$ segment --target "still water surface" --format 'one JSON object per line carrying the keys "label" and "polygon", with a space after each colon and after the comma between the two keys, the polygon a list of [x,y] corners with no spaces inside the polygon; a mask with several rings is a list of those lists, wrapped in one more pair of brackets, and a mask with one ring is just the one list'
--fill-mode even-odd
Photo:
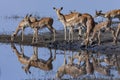
{"label": "still water surface", "polygon": [[[46,48],[44,47],[38,47],[38,48],[30,46],[24,46],[13,44],[5,45],[7,44],[0,44],[0,52],[1,50],[0,57],[0,80],[24,80],[29,79],[27,80],[34,79],[36,80],[41,79],[51,79],[55,78],[56,80],[56,75],[59,70],[60,67],[64,66],[64,70],[65,68],[67,71],[67,67],[66,69],[65,66],[69,67],[68,70],[71,69],[75,68],[76,69],[80,69],[80,66],[87,67],[84,65],[87,65],[86,62],[82,61],[83,59],[81,58],[81,62],[81,63],[78,62],[78,58],[74,57],[77,55],[79,55],[79,57],[85,57],[86,53],[86,51],[79,51],[81,52],[74,51],[58,50]],[[90,63],[93,63],[92,58],[92,57],[97,59],[101,60],[100,64],[106,68],[101,68],[101,70],[105,70],[108,69],[110,71],[109,75],[105,74],[107,75],[101,73],[96,70],[94,71],[94,75],[85,73],[81,75],[78,77],[76,78],[84,78],[89,77],[94,78],[94,76],[98,78],[108,78],[106,79],[115,78],[120,78],[119,75],[119,71],[117,66],[113,64],[113,66],[111,63],[111,66],[104,61],[103,59],[107,59],[106,58],[110,60],[116,56],[112,55],[111,56],[109,59],[108,55],[102,54],[99,53],[99,57],[97,53],[92,53],[92,54],[87,52],[88,55],[89,53],[89,59]],[[39,68],[32,66],[31,66],[29,70],[32,73],[30,74],[26,74],[22,67],[23,65],[25,68],[26,64],[25,66],[26,63],[21,63],[16,54],[15,49],[20,53],[22,53],[23,50],[24,55],[28,57],[31,57],[34,53],[38,52],[38,59],[42,61],[41,62],[45,63],[45,61],[49,61],[50,55],[51,53],[53,61],[51,63],[52,67],[45,69],[45,67],[41,68],[39,66]],[[74,77],[71,73],[67,73],[67,72],[63,74],[63,72],[64,71],[61,71],[61,75],[62,73],[63,75],[62,78],[66,78],[68,79]],[[64,65],[64,59],[68,60],[66,65]],[[73,63],[70,62],[71,57],[73,57]],[[55,56],[56,53],[56,58]],[[79,68],[78,66],[79,64]],[[51,52],[50,51],[51,49]]]}
{"label": "still water surface", "polygon": [[[0,79],[3,80],[18,80],[33,79],[42,79],[53,78],[59,66],[61,66],[61,65],[63,61],[63,55],[56,56],[56,60],[52,62],[53,66],[54,64],[53,69],[46,71],[45,71],[41,69],[32,67],[30,68],[31,74],[29,74],[27,75],[21,67],[24,65],[20,63],[17,56],[13,51],[11,47],[11,45],[7,45],[1,44],[0,49],[0,50],[2,53],[0,55],[0,64],[1,62],[0,69]],[[50,50],[47,48],[40,48],[38,49],[39,57],[40,59],[47,60],[50,56]],[[33,47],[28,46],[24,46],[24,54],[28,56],[28,57],[32,56],[34,49],[33,51]],[[20,51],[20,47],[21,46],[17,45],[15,46],[18,51]],[[54,52],[54,50],[51,51]],[[59,52],[61,52],[60,50]]]}

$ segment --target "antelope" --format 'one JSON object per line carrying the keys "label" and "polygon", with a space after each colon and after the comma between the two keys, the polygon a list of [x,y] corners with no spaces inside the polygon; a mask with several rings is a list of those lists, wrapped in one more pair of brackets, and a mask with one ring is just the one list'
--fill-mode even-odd
{"label": "antelope", "polygon": [[[19,31],[21,31],[22,39],[23,42],[24,38],[24,29],[28,27],[29,26],[30,26],[27,20],[27,18],[28,14],[22,19],[24,20],[20,20],[22,21],[18,24],[18,26],[15,31],[11,36],[11,40],[12,42],[17,35]],[[38,20],[34,17],[31,17],[30,20],[32,22],[36,22]]]}
{"label": "antelope", "polygon": [[[58,68],[58,70],[56,74],[56,77],[61,79],[63,76],[68,74],[69,75],[73,77],[73,78],[77,78],[82,75],[86,74],[86,71],[84,67],[78,65],[77,67],[77,64],[73,64],[73,62],[69,61],[71,63],[67,63],[66,57],[66,53],[64,53],[64,62],[62,66]],[[71,64],[72,64],[72,65],[71,66]],[[78,66],[79,66],[79,67],[78,68]]]}
{"label": "antelope", "polygon": [[16,55],[18,59],[21,63],[25,65],[23,68],[22,66],[23,70],[27,73],[32,73],[29,71],[30,67],[33,67],[41,69],[47,71],[54,69],[53,68],[52,62],[56,59],[56,51],[55,49],[54,57],[52,56],[52,52],[50,48],[50,56],[48,60],[46,60],[38,58],[38,47],[36,47],[32,48],[34,49],[33,54],[31,57],[26,56],[24,53],[23,48],[20,47],[22,51],[19,52],[14,44],[12,42],[11,47],[13,51]]}
{"label": "antelope", "polygon": [[[69,26],[71,30],[73,30],[71,29],[75,26],[78,26],[83,25],[81,26],[87,27],[86,35],[87,37],[87,39],[89,35],[94,26],[94,20],[91,15],[87,14],[88,13],[81,14],[77,12],[72,12],[71,14],[67,15],[63,15],[61,12],[61,11],[63,8],[62,6],[60,9],[56,9],[55,6],[53,9],[55,10],[59,19],[62,23],[64,25],[65,37],[65,41],[66,39],[66,28]],[[71,16],[72,14],[72,18],[71,20]],[[73,32],[72,33],[73,35]]]}
{"label": "antelope", "polygon": [[112,10],[105,13],[102,13],[102,10],[98,11],[96,11],[95,17],[101,16],[106,18],[111,21],[112,21],[113,18],[118,18],[120,21],[120,9],[114,9],[116,10]]}
{"label": "antelope", "polygon": [[[70,33],[72,36],[72,40],[73,38],[73,28],[74,26],[79,24],[76,19],[80,14],[81,16],[81,14],[77,12],[73,12],[69,14],[65,15],[62,14],[61,11],[63,8],[62,6],[60,9],[58,9],[54,7],[52,8],[55,10],[59,20],[61,21],[64,26],[64,36],[65,38],[64,39],[66,40],[66,31],[68,27],[69,29],[69,41],[70,39]],[[76,24],[76,22],[77,22],[77,23]]]}
{"label": "antelope", "polygon": [[[80,17],[79,15],[78,23],[80,23],[84,30],[85,28],[86,30],[85,41],[84,39],[83,44],[84,42],[87,47],[88,45],[90,35],[92,32],[94,28],[95,24],[95,22],[93,18],[90,14],[86,13],[83,13],[83,15],[82,13]],[[80,32],[81,32],[80,28],[81,29],[80,27],[79,31]],[[79,34],[80,35],[82,34],[79,33]]]}
{"label": "antelope", "polygon": [[35,29],[34,30],[32,42],[33,44],[36,38],[36,43],[38,40],[38,31],[39,29],[48,28],[54,35],[54,40],[55,42],[55,37],[56,31],[53,26],[52,26],[54,21],[53,18],[49,17],[46,17],[42,18],[39,20],[35,22],[31,22],[30,18],[31,18],[32,15],[28,16],[30,17],[26,17],[29,19],[27,20],[31,28]]}
{"label": "antelope", "polygon": [[116,40],[115,34],[115,30],[109,27],[111,22],[112,21],[109,20],[96,24],[93,30],[93,34],[92,35],[91,40],[94,40],[95,37],[97,32],[98,32],[97,36],[98,34],[98,45],[102,44],[101,43],[100,34],[101,36],[101,31],[102,29],[109,30],[111,31],[114,39],[113,40],[114,44]]}

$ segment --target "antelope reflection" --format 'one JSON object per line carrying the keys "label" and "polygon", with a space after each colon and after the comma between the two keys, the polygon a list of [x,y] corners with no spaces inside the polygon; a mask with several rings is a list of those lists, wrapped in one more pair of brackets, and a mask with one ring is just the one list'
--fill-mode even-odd
{"label": "antelope reflection", "polygon": [[104,75],[108,75],[109,76],[110,75],[110,71],[109,68],[105,67],[104,68],[101,64],[100,66],[100,63],[97,58],[94,57],[92,53],[91,55],[91,52],[86,51],[82,51],[76,55],[73,56],[74,59],[78,59],[79,62],[78,63],[78,64],[80,64],[79,61],[80,62],[84,61],[86,65],[86,70],[87,74],[94,74],[95,70],[96,71]]}
{"label": "antelope reflection", "polygon": [[52,51],[50,48],[50,58],[49,56],[48,60],[46,60],[38,58],[38,47],[33,47],[33,55],[30,57],[29,57],[24,54],[24,47],[23,46],[21,47],[20,45],[20,53],[17,49],[16,47],[12,42],[11,47],[12,49],[16,55],[18,59],[21,63],[25,65],[25,66],[22,67],[25,72],[27,73],[31,73],[29,69],[31,68],[29,67],[33,67],[38,68],[43,70],[48,71],[53,69],[53,64],[52,63],[56,58],[56,49],[54,55],[53,57],[52,55]]}
{"label": "antelope reflection", "polygon": [[66,52],[64,49],[64,62],[62,66],[60,67],[59,68],[56,74],[57,79],[58,78],[61,78],[65,75],[69,75],[73,77],[74,78],[76,78],[82,75],[86,74],[85,67],[84,66],[80,66],[74,63],[73,64],[73,60],[72,57],[69,57],[69,63],[67,63],[66,56]]}

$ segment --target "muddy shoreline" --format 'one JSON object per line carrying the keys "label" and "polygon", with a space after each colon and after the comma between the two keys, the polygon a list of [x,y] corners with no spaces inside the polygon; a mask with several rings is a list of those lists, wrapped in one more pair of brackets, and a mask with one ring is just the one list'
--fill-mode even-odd
{"label": "muddy shoreline", "polygon": [[104,32],[101,36],[102,43],[101,45],[97,45],[96,41],[95,44],[88,46],[88,48],[85,48],[87,47],[81,45],[81,43],[83,39],[81,37],[81,40],[77,40],[77,33],[74,34],[74,41],[65,41],[63,37],[64,37],[63,32],[64,31],[58,31],[58,33],[56,35],[56,41],[53,41],[52,38],[52,34],[48,32],[41,34],[38,39],[39,39],[37,43],[32,43],[32,34],[30,34],[24,35],[24,40],[22,43],[21,39],[21,35],[18,35],[13,42],[11,40],[11,35],[5,34],[0,34],[0,43],[4,43],[9,44],[11,43],[22,44],[28,46],[34,46],[43,47],[47,47],[63,50],[71,50],[75,51],[86,50],[94,52],[107,52],[107,53],[109,52],[114,53],[112,52],[119,53],[120,49],[120,42],[119,44],[120,39],[117,44],[118,45],[114,45],[112,42],[112,37],[110,33],[109,32],[105,33]]}

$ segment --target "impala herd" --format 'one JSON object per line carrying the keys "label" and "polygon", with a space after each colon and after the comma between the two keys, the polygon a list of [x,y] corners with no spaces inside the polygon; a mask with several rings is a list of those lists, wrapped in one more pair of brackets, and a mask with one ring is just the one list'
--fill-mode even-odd
{"label": "impala herd", "polygon": [[[79,32],[78,34],[78,38],[81,37],[83,29],[84,29],[85,32],[83,44],[87,46],[92,43],[95,38],[99,39],[98,40],[98,44],[100,44],[101,43],[100,38],[101,30],[107,30],[112,32],[113,37],[113,41],[116,45],[118,37],[120,28],[120,24],[119,22],[118,27],[116,31],[112,26],[111,28],[112,20],[112,19],[117,18],[120,20],[120,9],[108,11],[109,12],[104,13],[101,11],[96,11],[95,16],[95,17],[92,17],[90,14],[86,13],[80,13],[75,11],[71,12],[68,14],[64,14],[61,12],[63,9],[63,7],[59,8],[57,8],[53,7],[53,8],[55,11],[58,17],[58,20],[63,24],[64,28],[64,40],[67,40],[67,28],[69,32],[69,40],[72,40],[72,42],[74,38],[73,33],[74,35],[74,29],[77,28]],[[11,38],[12,42],[17,35],[20,30],[22,31],[22,42],[24,39],[24,30],[26,27],[30,27],[34,30],[32,42],[33,43],[38,41],[38,30],[44,28],[48,28],[53,34],[53,39],[55,42],[56,38],[56,31],[54,27],[53,26],[53,22],[54,22],[53,18],[49,17],[44,17],[38,20],[38,19],[34,17],[30,14],[30,15],[27,14],[24,18],[19,24],[15,31],[11,36]],[[100,16],[106,18],[106,21],[105,21],[98,23],[97,24],[94,20],[94,18],[97,17]],[[97,33],[97,38],[96,36]]]}

